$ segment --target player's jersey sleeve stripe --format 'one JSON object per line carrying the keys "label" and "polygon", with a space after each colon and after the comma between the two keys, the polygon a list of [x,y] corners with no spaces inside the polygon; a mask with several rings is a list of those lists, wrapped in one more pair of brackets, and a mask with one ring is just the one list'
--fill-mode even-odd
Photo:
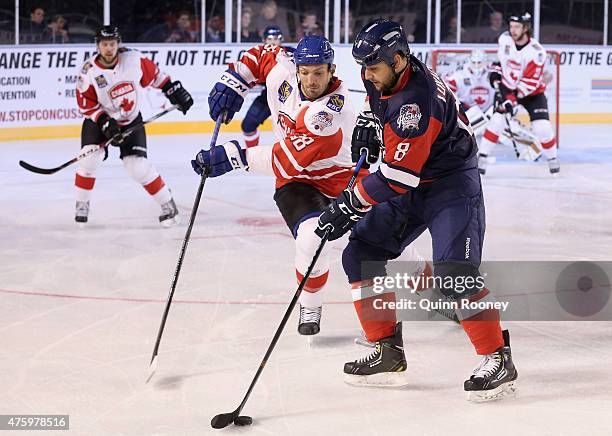
{"label": "player's jersey sleeve stripe", "polygon": [[380,171],[389,182],[394,184],[405,189],[415,188],[419,185],[420,179],[419,177],[413,174],[407,168],[395,167],[384,162],[380,166]]}
{"label": "player's jersey sleeve stripe", "polygon": [[235,63],[228,66],[235,71],[249,83],[265,83],[267,75],[277,63],[276,57],[283,48],[274,46],[265,45],[251,48],[241,56],[240,60]]}

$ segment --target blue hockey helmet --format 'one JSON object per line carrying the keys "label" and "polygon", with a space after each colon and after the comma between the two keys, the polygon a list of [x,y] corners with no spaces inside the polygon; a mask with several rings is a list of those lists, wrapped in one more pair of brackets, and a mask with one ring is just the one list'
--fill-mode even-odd
{"label": "blue hockey helmet", "polygon": [[383,62],[393,68],[395,64],[394,55],[399,52],[408,57],[410,52],[406,36],[400,24],[386,19],[378,18],[368,23],[361,29],[356,38],[353,45],[352,54],[357,63],[363,66],[368,66]]}
{"label": "blue hockey helmet", "polygon": [[277,38],[281,40],[282,40],[283,36],[282,30],[277,26],[269,26],[267,27],[266,27],[263,33],[263,39],[265,43],[268,38]]}
{"label": "blue hockey helmet", "polygon": [[314,35],[306,35],[298,43],[294,53],[294,58],[296,66],[303,65],[334,64],[334,51],[329,42],[324,36]]}

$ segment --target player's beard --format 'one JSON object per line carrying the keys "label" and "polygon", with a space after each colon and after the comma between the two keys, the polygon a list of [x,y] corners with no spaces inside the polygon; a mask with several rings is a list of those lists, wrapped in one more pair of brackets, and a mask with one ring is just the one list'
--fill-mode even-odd
{"label": "player's beard", "polygon": [[389,94],[397,85],[403,72],[408,68],[409,64],[408,65],[398,72],[397,73],[393,67],[392,70],[392,75],[390,80],[389,83],[383,83],[383,84],[381,92],[383,94]]}
{"label": "player's beard", "polygon": [[118,58],[118,53],[117,51],[110,59],[102,53],[100,53],[100,56],[104,64],[111,66],[115,64]]}

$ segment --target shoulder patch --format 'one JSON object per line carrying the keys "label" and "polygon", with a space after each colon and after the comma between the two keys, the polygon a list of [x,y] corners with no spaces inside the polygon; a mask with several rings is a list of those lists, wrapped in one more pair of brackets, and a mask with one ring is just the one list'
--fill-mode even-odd
{"label": "shoulder patch", "polygon": [[397,119],[397,123],[400,129],[405,130],[419,130],[419,122],[422,116],[420,108],[417,103],[412,103],[404,105],[400,108],[400,113]]}
{"label": "shoulder patch", "polygon": [[287,81],[283,81],[278,90],[278,96],[279,100],[281,103],[285,103],[288,98],[293,90],[293,88]]}
{"label": "shoulder patch", "polygon": [[81,70],[82,75],[83,74],[87,74],[87,73],[92,67],[93,66],[91,62],[90,61],[86,61]]}
{"label": "shoulder patch", "polygon": [[336,112],[340,112],[344,105],[344,101],[345,99],[343,95],[337,94],[335,94],[331,96],[326,104],[326,107]]}

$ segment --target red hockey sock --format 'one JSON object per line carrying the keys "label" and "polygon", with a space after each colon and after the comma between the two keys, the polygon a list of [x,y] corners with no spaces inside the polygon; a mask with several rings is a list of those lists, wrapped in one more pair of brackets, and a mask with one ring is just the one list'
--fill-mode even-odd
{"label": "red hockey sock", "polygon": [[[490,354],[504,345],[500,321],[499,310],[495,309],[485,309],[474,314],[468,318],[461,320],[461,324],[476,350],[477,354],[482,355]],[[488,289],[484,288],[483,290],[468,299],[473,302],[478,301],[491,300],[492,298],[489,293]]]}
{"label": "red hockey sock", "polygon": [[361,287],[371,286],[372,281],[352,282],[352,287],[354,306],[367,339],[372,342],[393,335],[396,323],[396,316],[395,309],[381,308],[383,302],[395,302],[395,292],[381,294],[361,299]]}
{"label": "red hockey sock", "polygon": [[75,178],[75,186],[82,189],[87,190],[92,190],[94,186],[96,179],[92,177],[87,177],[79,175],[81,174],[76,173]]}

